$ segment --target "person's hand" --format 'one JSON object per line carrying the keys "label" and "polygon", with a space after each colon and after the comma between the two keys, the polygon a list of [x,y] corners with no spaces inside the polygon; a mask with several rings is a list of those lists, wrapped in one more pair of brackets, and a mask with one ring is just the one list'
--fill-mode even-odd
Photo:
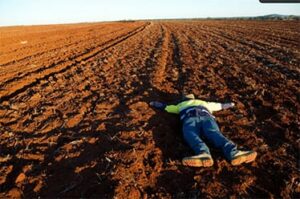
{"label": "person's hand", "polygon": [[151,103],[150,101],[150,106],[151,106],[158,109],[163,109],[165,106],[166,105],[162,103],[157,101],[152,101]]}
{"label": "person's hand", "polygon": [[232,103],[226,103],[222,104],[222,109],[226,109],[231,108],[235,106],[235,103],[231,102]]}

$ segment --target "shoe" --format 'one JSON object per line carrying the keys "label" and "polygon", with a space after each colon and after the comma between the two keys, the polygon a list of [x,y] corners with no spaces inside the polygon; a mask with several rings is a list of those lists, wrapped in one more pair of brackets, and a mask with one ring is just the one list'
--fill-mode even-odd
{"label": "shoe", "polygon": [[251,162],[255,160],[257,155],[257,152],[253,151],[237,151],[239,152],[235,154],[231,161],[231,164],[235,166],[238,165],[242,164],[243,163],[247,163]]}
{"label": "shoe", "polygon": [[213,165],[213,160],[210,154],[204,153],[197,155],[183,158],[182,162],[184,166],[199,167],[209,167]]}

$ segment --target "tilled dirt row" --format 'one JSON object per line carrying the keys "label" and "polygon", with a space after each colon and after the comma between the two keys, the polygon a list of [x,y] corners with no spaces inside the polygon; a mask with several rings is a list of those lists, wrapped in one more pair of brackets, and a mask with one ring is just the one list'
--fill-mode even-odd
{"label": "tilled dirt row", "polygon": [[[37,83],[37,82],[49,77],[56,73],[60,73],[60,71],[70,68],[78,63],[84,62],[92,57],[98,53],[105,50],[110,47],[118,43],[144,29],[146,25],[144,25],[133,29],[132,29],[124,34],[116,34],[118,35],[111,34],[107,37],[103,36],[100,44],[98,43],[87,49],[85,49],[80,46],[76,46],[72,48],[73,51],[75,47],[77,53],[67,54],[63,53],[62,57],[58,56],[54,59],[48,59],[45,61],[41,59],[40,60],[43,65],[41,66],[33,64],[28,67],[25,66],[26,69],[21,71],[16,74],[17,71],[3,74],[2,79],[3,82],[0,86],[2,87],[1,91],[1,99],[4,100],[21,92],[22,92],[32,85]],[[13,73],[14,77],[11,77]]]}
{"label": "tilled dirt row", "polygon": [[[0,29],[3,44],[1,48],[0,83],[0,188],[2,197],[78,197],[158,198],[230,197],[299,197],[300,190],[299,161],[299,47],[295,41],[299,40],[300,30],[294,27],[300,22],[206,21],[145,22],[54,26],[33,27],[27,34],[21,27]],[[147,105],[154,99],[170,103],[174,102],[184,93],[193,93],[199,98],[212,101],[227,102],[232,101],[237,104],[234,109],[218,112],[216,116],[222,132],[241,147],[253,149],[259,153],[256,162],[236,167],[231,166],[217,149],[211,149],[215,162],[212,168],[190,168],[181,166],[181,158],[193,154],[182,138],[178,116],[154,110]],[[27,46],[18,47],[18,43],[25,38],[33,43]]]}
{"label": "tilled dirt row", "polygon": [[[24,60],[29,59],[33,61],[32,59],[41,55],[58,54],[62,47],[65,53],[68,49],[67,47],[77,46],[78,47],[83,44],[89,47],[94,44],[96,44],[102,40],[99,41],[99,36],[103,37],[103,36],[121,31],[125,31],[131,28],[136,27],[141,24],[133,24],[131,25],[119,23],[112,23],[110,24],[103,24],[89,25],[70,28],[70,27],[59,26],[55,29],[51,31],[50,26],[45,32],[41,26],[39,33],[38,31],[33,31],[33,33],[29,30],[24,31],[23,33],[17,36],[7,35],[3,34],[0,40],[3,44],[0,51],[2,56],[1,62],[1,66],[6,66],[16,62],[19,64]],[[11,38],[14,38],[14,41],[10,41]]]}

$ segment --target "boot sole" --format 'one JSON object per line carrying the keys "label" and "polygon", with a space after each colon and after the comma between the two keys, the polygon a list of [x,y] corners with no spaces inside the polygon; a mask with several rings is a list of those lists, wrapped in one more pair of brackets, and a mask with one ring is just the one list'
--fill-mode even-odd
{"label": "boot sole", "polygon": [[257,155],[257,152],[252,152],[250,153],[241,155],[231,161],[231,163],[234,167],[235,166],[239,165],[243,163],[247,163],[251,162],[255,160]]}
{"label": "boot sole", "polygon": [[197,167],[211,167],[213,164],[213,159],[209,158],[185,158],[187,159],[183,159],[182,162],[184,166]]}

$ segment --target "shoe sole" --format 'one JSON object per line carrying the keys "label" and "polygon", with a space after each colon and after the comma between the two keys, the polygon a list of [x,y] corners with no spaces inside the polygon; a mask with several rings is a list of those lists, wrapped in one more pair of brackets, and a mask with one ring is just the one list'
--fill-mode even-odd
{"label": "shoe sole", "polygon": [[183,159],[182,162],[184,166],[197,167],[211,167],[213,164],[213,160],[210,158],[186,158],[188,159]]}
{"label": "shoe sole", "polygon": [[252,152],[250,153],[241,155],[231,161],[231,163],[234,167],[235,166],[239,165],[243,163],[247,163],[251,162],[255,160],[257,155],[257,152]]}

